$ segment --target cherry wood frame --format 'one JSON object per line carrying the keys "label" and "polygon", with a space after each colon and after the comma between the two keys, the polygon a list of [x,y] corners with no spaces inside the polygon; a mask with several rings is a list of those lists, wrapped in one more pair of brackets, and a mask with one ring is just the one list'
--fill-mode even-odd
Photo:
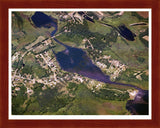
{"label": "cherry wood frame", "polygon": [[[27,127],[34,128],[53,128],[51,127],[58,128],[76,128],[74,127],[83,128],[101,128],[99,127],[106,128],[124,128],[128,127],[146,128],[150,127],[155,128],[160,128],[160,110],[159,112],[160,104],[160,68],[159,67],[160,61],[159,53],[160,43],[159,39],[160,35],[159,29],[160,31],[160,1],[158,0],[100,0],[31,0],[33,1],[25,0],[13,0],[15,1],[7,0],[0,0],[0,127],[3,128],[29,128]],[[8,99],[9,98],[8,93],[8,26],[8,8],[151,8],[152,10],[152,119],[150,120],[8,120]]]}

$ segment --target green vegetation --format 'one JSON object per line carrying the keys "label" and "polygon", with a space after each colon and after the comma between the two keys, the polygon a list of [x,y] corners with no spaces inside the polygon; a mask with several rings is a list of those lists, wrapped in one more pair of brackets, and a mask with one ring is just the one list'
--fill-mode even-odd
{"label": "green vegetation", "polygon": [[[103,103],[110,104],[114,106],[116,112],[120,111],[119,107],[118,106],[117,108],[118,104],[114,104],[114,105],[107,99],[102,96],[102,95],[106,95],[106,93],[102,91],[99,91],[99,94],[96,94],[96,95],[83,84],[80,84],[78,85],[74,83],[70,83],[68,87],[69,90],[74,92],[75,96],[73,101],[65,107],[61,109],[56,113],[59,114],[64,114],[64,113],[68,115],[95,115],[99,113],[101,111]],[[119,94],[121,101],[128,99],[128,95],[126,94]],[[105,109],[104,113],[109,113],[110,111],[110,106],[106,105],[105,107],[106,111]],[[110,95],[110,100],[114,100],[115,95]],[[116,93],[113,91],[114,92],[110,91],[109,90],[108,94],[111,93]],[[121,115],[124,111],[122,111],[118,113],[121,113]],[[117,102],[122,103],[119,101],[114,101]],[[125,103],[124,105],[124,109],[125,111]]]}
{"label": "green vegetation", "polygon": [[98,23],[100,22],[96,22],[94,23],[88,23],[88,29],[93,33],[98,33],[103,35],[107,35],[106,34],[111,32],[113,30],[109,27],[105,27],[102,25]]}
{"label": "green vegetation", "polygon": [[19,60],[21,61],[16,62],[18,61],[14,61],[13,65],[12,63],[12,68],[15,69],[21,70],[20,69],[22,68],[23,64],[23,60]]}
{"label": "green vegetation", "polygon": [[145,58],[141,57],[137,57],[137,60],[141,63],[143,63],[145,60]]}
{"label": "green vegetation", "polygon": [[147,40],[143,39],[143,37],[147,35],[148,37],[148,29],[146,29],[145,32],[139,34],[139,38],[144,45],[145,46],[148,48],[149,45]]}
{"label": "green vegetation", "polygon": [[26,74],[30,74],[36,77],[37,76],[40,78],[49,76],[49,75],[48,71],[40,66],[40,65],[36,60],[32,54],[28,55],[26,55],[23,60],[24,61],[24,65],[25,65],[20,72],[22,73],[22,75]]}
{"label": "green vegetation", "polygon": [[[19,91],[18,95],[13,97],[13,114],[18,115],[16,114],[35,115],[41,114],[48,115],[52,114],[61,115],[95,115],[100,113],[102,108],[103,104],[105,104],[105,109],[104,113],[112,113],[116,114],[116,112],[121,113],[119,114],[126,113],[124,101],[128,98],[127,94],[123,94],[117,93],[119,95],[116,100],[114,95],[111,94],[116,94],[115,91],[108,91],[100,90],[98,94],[94,94],[91,90],[88,89],[86,85],[82,84],[80,84],[70,83],[68,87],[66,88],[71,92],[68,94],[72,94],[75,95],[71,97],[67,94],[63,94],[63,92],[59,92],[57,88],[48,88],[44,90],[41,89],[44,85],[39,83],[35,83],[33,88],[34,94],[29,98],[27,102],[24,103],[25,100],[27,100],[26,92],[26,88],[22,85],[21,91]],[[117,107],[119,106],[120,103],[121,105],[122,103],[124,108]],[[106,95],[111,96],[108,98],[106,98]],[[114,112],[109,109],[113,109],[114,107]],[[25,97],[21,96],[25,94]],[[119,104],[116,104],[118,102]]]}
{"label": "green vegetation", "polygon": [[73,98],[71,98],[66,95],[62,95],[62,92],[58,92],[58,89],[56,87],[52,89],[50,88],[45,89],[47,90],[42,91],[42,88],[44,85],[37,83],[34,85],[34,89],[33,89],[35,93],[31,96],[29,101],[27,102],[27,106],[25,110],[24,114],[30,115],[45,114],[52,114],[56,112],[60,109],[67,105],[69,101]]}
{"label": "green vegetation", "polygon": [[17,91],[15,96],[12,96],[12,114],[15,115],[22,115],[24,113],[25,109],[25,108],[22,107],[22,106],[24,102],[27,98],[26,90],[25,86],[21,85],[23,86],[20,86],[20,91]]}
{"label": "green vegetation", "polygon": [[125,83],[123,82],[130,84],[135,85],[141,88],[146,89],[148,88],[148,75],[147,77],[144,73],[140,76],[142,76],[142,80],[137,79],[136,77],[137,76],[133,74],[136,73],[132,71],[134,70],[128,69],[124,72],[122,72],[120,77],[119,78],[118,77],[116,81],[120,83]]}
{"label": "green vegetation", "polygon": [[68,83],[68,84],[67,88],[70,94],[75,95],[76,91],[77,91],[78,87],[75,83]]}
{"label": "green vegetation", "polygon": [[15,28],[12,30],[16,30],[17,27],[19,29],[17,30],[22,30],[24,22],[22,17],[21,17],[19,12],[13,12],[12,15],[12,19],[13,17],[12,21],[13,19],[12,26]]}
{"label": "green vegetation", "polygon": [[33,66],[27,65],[25,65],[23,69],[21,71],[22,74],[26,74],[24,73],[29,74],[36,76],[38,76],[40,78],[48,76],[47,70],[43,68],[37,63],[36,62]]}
{"label": "green vegetation", "polygon": [[101,89],[100,91],[96,93],[96,97],[97,96],[103,99],[110,100],[124,101],[128,99],[129,99],[129,95],[128,92],[121,92],[110,90],[105,89]]}

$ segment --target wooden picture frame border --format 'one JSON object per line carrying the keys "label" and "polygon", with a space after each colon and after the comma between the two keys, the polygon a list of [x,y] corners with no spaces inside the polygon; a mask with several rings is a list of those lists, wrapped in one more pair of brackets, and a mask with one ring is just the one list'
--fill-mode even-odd
{"label": "wooden picture frame border", "polygon": [[[104,128],[109,127],[117,127],[121,128],[128,127],[139,127],[143,128],[152,127],[156,128],[160,127],[160,110],[159,112],[160,104],[160,92],[159,94],[160,88],[160,80],[159,82],[160,74],[160,70],[159,66],[160,62],[159,55],[159,40],[160,32],[159,34],[160,27],[159,22],[160,24],[160,17],[159,19],[160,14],[159,9],[160,11],[160,2],[157,0],[136,0],[132,1],[126,0],[114,0],[110,1],[100,0],[74,0],[76,1],[70,0],[62,0],[56,1],[57,0],[48,1],[50,0],[45,0],[40,1],[36,0],[29,1],[25,0],[16,0],[12,1],[6,0],[1,0],[0,3],[0,47],[0,94],[0,127],[5,128],[24,128],[31,127],[35,128],[36,127],[41,128],[45,127],[46,128],[56,127],[64,128],[69,127],[69,128],[73,127],[88,128],[100,127]],[[150,120],[9,120],[8,117],[8,79],[8,40],[9,42],[8,35],[8,8],[151,8],[152,10],[152,119]]]}

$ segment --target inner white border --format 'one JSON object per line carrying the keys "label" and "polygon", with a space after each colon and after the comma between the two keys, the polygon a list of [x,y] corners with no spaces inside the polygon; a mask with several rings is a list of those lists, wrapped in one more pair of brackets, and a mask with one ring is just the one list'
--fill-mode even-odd
{"label": "inner white border", "polygon": [[[48,8],[41,9],[37,8],[33,9],[27,9],[17,8],[19,9],[10,8],[9,11],[9,38],[9,60],[8,59],[9,66],[9,100],[8,107],[9,111],[9,115],[8,115],[10,120],[22,120],[26,119],[28,120],[43,119],[48,120],[46,119],[53,120],[58,120],[56,119],[65,120],[72,119],[74,120],[79,119],[81,120],[86,119],[84,120],[93,119],[99,120],[103,119],[108,120],[108,119],[119,120],[123,120],[127,119],[132,120],[148,120],[152,119],[152,110],[151,106],[152,107],[151,103],[152,103],[151,91],[152,87],[151,88],[152,78],[151,80],[152,73],[151,68],[152,68],[151,64],[152,56],[152,51],[151,36],[152,38],[151,33],[152,28],[151,25],[151,10],[150,8],[140,9],[142,8],[128,9],[115,9],[117,8],[111,9],[96,9],[98,8],[92,9],[46,9]],[[11,112],[11,42],[12,38],[11,33],[11,15],[12,11],[148,11],[149,13],[149,115],[12,115]]]}

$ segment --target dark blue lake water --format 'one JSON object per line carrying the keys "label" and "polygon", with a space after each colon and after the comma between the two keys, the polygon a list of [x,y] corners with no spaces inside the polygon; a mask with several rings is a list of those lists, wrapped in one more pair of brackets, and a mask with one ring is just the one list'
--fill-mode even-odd
{"label": "dark blue lake water", "polygon": [[54,17],[49,16],[42,12],[35,12],[35,13],[31,18],[36,27],[42,27],[49,28],[54,27],[55,28],[54,31],[51,32],[51,36],[55,36],[54,35],[57,31],[58,28],[57,23],[57,19],[53,18]]}
{"label": "dark blue lake water", "polygon": [[134,41],[135,39],[134,38],[136,35],[129,29],[123,24],[121,25],[119,25],[118,28],[119,29],[117,29],[121,36],[130,41]]}
{"label": "dark blue lake water", "polygon": [[65,45],[61,42],[58,40],[54,38],[55,41],[60,44],[66,47],[67,48],[63,51],[56,53],[56,58],[61,68],[66,71],[80,74],[81,75],[85,76],[89,78],[97,80],[103,82],[107,82],[107,81],[109,78],[109,76],[106,76],[101,70],[101,69],[94,64],[92,63],[91,59],[87,56],[86,52],[85,52],[81,49],[72,47]]}

